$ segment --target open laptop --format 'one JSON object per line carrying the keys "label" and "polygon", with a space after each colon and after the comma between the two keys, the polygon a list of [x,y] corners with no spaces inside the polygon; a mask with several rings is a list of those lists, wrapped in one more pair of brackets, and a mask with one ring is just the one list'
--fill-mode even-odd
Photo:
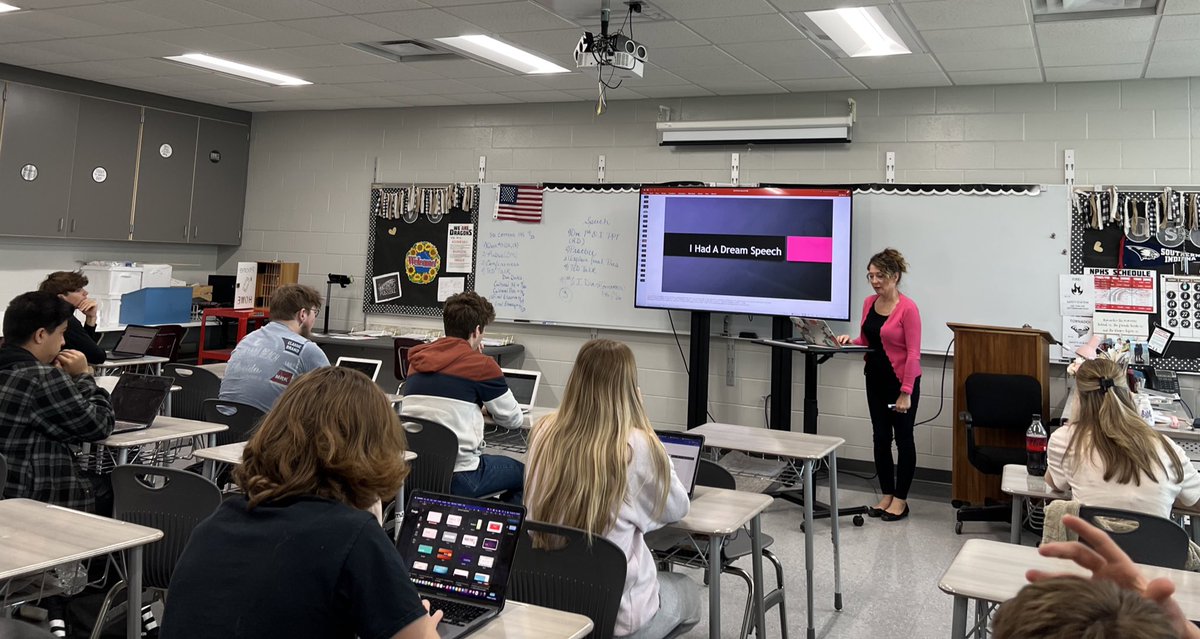
{"label": "open laptop", "polygon": [[444,616],[438,627],[439,638],[447,639],[464,636],[478,629],[500,613],[504,606],[508,580],[525,515],[525,508],[494,501],[484,501],[416,490],[409,500],[400,537],[399,548],[411,580],[423,599],[429,599],[432,610],[443,610]]}
{"label": "open laptop", "polygon": [[164,376],[142,375],[127,373],[119,377],[111,394],[111,400],[115,417],[115,426],[112,434],[141,430],[149,427],[157,416],[174,382],[173,378]]}
{"label": "open laptop", "polygon": [[672,463],[676,474],[687,489],[690,498],[694,489],[698,472],[700,455],[705,441],[703,435],[685,432],[661,431],[655,431],[662,443]]}
{"label": "open laptop", "polygon": [[151,344],[159,332],[159,328],[147,326],[129,325],[124,331],[120,340],[113,350],[107,353],[107,359],[111,361],[141,358],[145,356]]}
{"label": "open laptop", "polygon": [[833,348],[841,348],[836,336],[825,320],[797,317],[789,317],[800,333],[795,340],[814,346]]}
{"label": "open laptop", "polygon": [[528,414],[535,402],[542,374],[538,371],[502,368],[508,387],[512,392],[522,411]]}
{"label": "open laptop", "polygon": [[382,365],[382,360],[350,357],[339,357],[336,362],[335,366],[343,366],[357,370],[367,375],[372,381],[376,381]]}

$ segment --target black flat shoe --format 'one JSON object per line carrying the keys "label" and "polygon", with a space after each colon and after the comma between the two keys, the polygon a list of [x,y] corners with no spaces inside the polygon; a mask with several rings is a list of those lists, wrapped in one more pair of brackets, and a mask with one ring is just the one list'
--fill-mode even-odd
{"label": "black flat shoe", "polygon": [[882,509],[868,506],[866,508],[866,513],[868,517],[875,518],[881,518],[885,511],[886,510]]}
{"label": "black flat shoe", "polygon": [[884,511],[880,517],[884,521],[888,521],[888,522],[901,520],[905,518],[909,515],[909,508],[907,504],[901,514],[894,514],[890,512]]}

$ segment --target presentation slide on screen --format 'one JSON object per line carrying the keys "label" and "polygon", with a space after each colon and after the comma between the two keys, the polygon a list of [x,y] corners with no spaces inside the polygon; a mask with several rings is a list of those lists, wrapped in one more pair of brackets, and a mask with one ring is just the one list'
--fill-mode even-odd
{"label": "presentation slide on screen", "polygon": [[851,198],[848,191],[787,189],[685,188],[647,188],[642,191],[640,202],[638,272],[635,301],[637,306],[761,315],[793,315],[830,319],[848,319]]}

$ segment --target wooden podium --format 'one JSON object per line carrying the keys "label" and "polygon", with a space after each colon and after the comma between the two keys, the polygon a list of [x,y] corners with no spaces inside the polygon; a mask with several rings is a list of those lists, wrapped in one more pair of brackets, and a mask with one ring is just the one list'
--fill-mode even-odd
{"label": "wooden podium", "polygon": [[[968,460],[965,426],[959,416],[966,409],[965,380],[974,373],[1021,374],[1036,378],[1042,387],[1042,418],[1049,420],[1049,346],[1055,341],[1048,332],[1038,329],[1001,327],[946,323],[954,333],[954,387],[952,500],[981,506],[986,499],[1001,501],[1005,498],[1000,489],[1001,477],[986,475],[975,469]],[[977,444],[1020,447],[1024,447],[1024,438],[1022,433],[996,433],[986,429],[976,432]]]}

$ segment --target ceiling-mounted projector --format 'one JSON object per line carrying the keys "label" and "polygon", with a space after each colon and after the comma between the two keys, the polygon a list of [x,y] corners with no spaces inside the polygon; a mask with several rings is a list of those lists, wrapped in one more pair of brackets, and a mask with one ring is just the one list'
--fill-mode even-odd
{"label": "ceiling-mounted projector", "polygon": [[609,67],[617,78],[643,77],[647,51],[646,47],[622,34],[615,34],[607,37],[586,31],[581,37],[573,53],[577,68]]}

